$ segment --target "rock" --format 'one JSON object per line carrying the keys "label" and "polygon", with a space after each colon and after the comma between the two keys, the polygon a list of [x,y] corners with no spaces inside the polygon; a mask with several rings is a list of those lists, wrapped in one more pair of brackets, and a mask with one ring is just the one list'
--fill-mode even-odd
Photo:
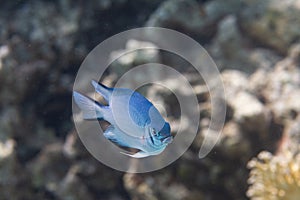
{"label": "rock", "polygon": [[238,19],[239,24],[242,28],[244,33],[252,37],[257,40],[260,44],[266,45],[275,49],[281,53],[287,53],[288,50],[291,44],[300,39],[300,31],[299,33],[300,25],[300,11],[300,1],[298,0],[284,1],[276,0],[256,1],[258,0],[253,1],[243,0],[244,9],[239,12]]}
{"label": "rock", "polygon": [[258,69],[270,69],[280,58],[277,54],[270,50],[256,47],[251,47],[251,41],[242,34],[238,28],[237,19],[235,15],[229,15],[220,21],[216,37],[213,40],[212,44],[207,46],[207,48],[217,65],[220,70],[229,69],[236,69],[248,74],[252,73]]}
{"label": "rock", "polygon": [[2,160],[12,155],[14,151],[15,145],[15,141],[11,140],[8,140],[3,143],[0,143],[0,156],[1,160]]}
{"label": "rock", "polygon": [[295,117],[293,121],[288,121],[283,131],[283,136],[278,146],[278,152],[285,151],[283,150],[288,149],[291,151],[295,153],[300,153],[300,145],[299,147],[300,139],[300,124],[299,122],[300,118],[300,114],[297,114],[299,115]]}
{"label": "rock", "polygon": [[78,176],[79,169],[79,165],[74,165],[72,166],[71,166],[68,172],[62,181],[60,182],[59,187],[56,192],[59,198],[63,200],[70,200],[68,199],[76,200],[85,199],[90,200],[94,199],[92,195],[90,193],[87,187]]}
{"label": "rock", "polygon": [[16,89],[17,90],[13,92],[17,92],[19,94],[19,98],[17,99],[17,103],[24,101],[33,97],[30,95],[34,95],[36,91],[44,87],[41,87],[40,83],[42,80],[42,78],[46,76],[49,71],[49,65],[47,62],[43,61],[37,61],[32,63],[23,65],[21,66],[15,75],[16,80],[19,80],[10,84],[15,85]]}
{"label": "rock", "polygon": [[64,155],[68,157],[69,158],[74,159],[77,155],[78,157],[79,151],[79,141],[80,143],[78,136],[75,132],[76,131],[73,131],[67,135],[65,142],[63,146],[63,151]]}
{"label": "rock", "polygon": [[288,54],[291,59],[297,62],[299,62],[300,58],[300,43],[298,43],[293,45],[292,45],[290,49],[289,48],[289,52]]}
{"label": "rock", "polygon": [[278,118],[287,119],[293,119],[296,114],[297,116],[297,113],[300,113],[300,104],[299,100],[300,96],[300,91],[296,91],[294,92],[287,95],[289,96],[284,97],[277,101],[272,104],[272,109],[274,110],[277,120]]}
{"label": "rock", "polygon": [[298,113],[300,112],[300,105],[298,100],[300,96],[300,92],[299,88],[300,82],[300,72],[299,68],[295,64],[295,62],[289,57],[277,63],[274,70],[268,73],[268,76],[261,82],[264,82],[263,89],[260,94],[269,106],[273,110],[276,119],[292,119],[295,112]]}
{"label": "rock", "polygon": [[[79,27],[79,22],[80,12],[78,7],[74,7],[70,5],[68,1],[63,1],[65,2],[59,5],[59,6],[50,2],[35,2],[30,4],[26,4],[17,11],[15,16],[11,19],[12,29],[20,35],[22,38],[26,38],[33,44],[43,44],[43,48],[41,48],[41,53],[45,55],[50,59],[54,59],[55,53],[51,45],[54,45],[64,53],[69,54],[71,50],[74,46],[74,39],[76,31],[78,31]],[[25,52],[20,52],[20,54],[28,54]],[[59,11],[58,7],[62,8]]]}
{"label": "rock", "polygon": [[4,141],[15,136],[16,132],[16,127],[18,127],[19,126],[21,121],[20,116],[19,110],[14,107],[9,106],[11,107],[6,107],[6,109],[1,112],[0,119],[0,141]]}
{"label": "rock", "polygon": [[32,62],[28,64],[23,64],[17,67],[15,66],[10,66],[4,65],[2,70],[0,71],[1,83],[2,84],[8,85],[8,87],[3,87],[0,95],[3,100],[1,103],[2,105],[13,104],[17,104],[31,98],[36,92],[42,87],[40,83],[42,81],[44,76],[46,76],[49,71],[49,65],[46,61],[38,61]]}
{"label": "rock", "polygon": [[[253,69],[249,69],[248,50],[244,47],[246,42],[239,31],[236,22],[236,17],[231,15],[225,18],[219,23],[218,27],[218,31],[212,45],[208,47],[217,65],[220,70],[225,69],[239,69],[244,72],[247,71],[253,71]],[[250,67],[256,67],[255,65]]]}
{"label": "rock", "polygon": [[[162,192],[161,195],[163,199],[167,199],[172,200],[170,199],[178,200],[185,199],[189,199],[190,193],[189,195],[190,191],[182,184],[176,183],[173,183],[167,187],[167,192]],[[199,195],[198,198],[201,197],[201,195]],[[196,198],[195,196],[194,198]]]}
{"label": "rock", "polygon": [[2,62],[3,57],[4,58],[8,55],[10,50],[9,49],[7,45],[2,45],[4,46],[0,46],[0,69],[1,71],[3,65]]}
{"label": "rock", "polygon": [[154,192],[152,187],[154,182],[153,178],[149,177],[148,180],[143,180],[139,175],[133,174],[125,174],[123,178],[125,188],[129,193],[132,199],[138,199],[153,200],[157,200],[158,198]]}
{"label": "rock", "polygon": [[203,14],[201,14],[201,8],[199,4],[194,0],[190,0],[186,1],[180,0],[178,1],[170,0],[161,4],[159,8],[151,15],[146,25],[147,26],[154,27],[179,28],[188,30],[192,32],[197,30],[197,31],[201,32],[200,29],[203,30],[204,26],[205,26],[203,18]]}
{"label": "rock", "polygon": [[219,20],[227,14],[234,13],[238,10],[240,5],[239,1],[231,0],[225,3],[219,0],[209,1],[203,5],[200,5],[197,1],[193,0],[168,0],[160,5],[160,6],[150,17],[145,26],[158,27],[162,27],[171,28],[179,30],[190,33],[192,35],[205,41],[204,39],[211,38],[216,31],[216,25]]}
{"label": "rock", "polygon": [[32,183],[36,188],[40,188],[44,187],[47,190],[53,193],[57,193],[60,188],[59,186],[61,182],[67,173],[70,166],[70,161],[63,155],[62,150],[62,144],[58,143],[52,143],[54,144],[47,145],[39,154],[36,158],[27,164],[27,169],[30,173],[32,178]]}
{"label": "rock", "polygon": [[237,93],[241,91],[248,91],[248,81],[247,76],[245,73],[235,70],[224,70],[221,75],[225,90],[226,94],[226,98],[228,99],[234,98],[236,94]]}
{"label": "rock", "polygon": [[220,148],[220,152],[226,157],[233,160],[234,159],[240,159],[244,161],[245,162],[250,158],[251,154],[250,155],[251,149],[251,145],[250,141],[244,138],[248,136],[241,129],[241,127],[237,123],[233,121],[228,121],[225,125],[223,129],[219,144],[217,144],[216,148]]}
{"label": "rock", "polygon": [[0,199],[15,199],[17,200],[26,198],[30,198],[32,195],[31,193],[32,191],[30,187],[29,177],[27,176],[26,172],[22,167],[18,161],[16,153],[16,143],[13,139],[10,139],[3,141],[0,140],[0,178],[1,176],[0,183],[0,191],[1,189]]}
{"label": "rock", "polygon": [[250,132],[255,132],[260,135],[262,135],[267,132],[268,123],[269,119],[268,119],[266,111],[264,108],[263,104],[255,97],[249,93],[245,92],[239,92],[228,102],[231,107],[233,107],[234,113],[234,120],[238,122],[245,131]]}
{"label": "rock", "polygon": [[127,41],[125,49],[118,50],[111,53],[110,58],[111,62],[113,62],[111,66],[112,71],[118,75],[119,76],[123,75],[123,74],[131,68],[140,65],[147,63],[159,63],[160,59],[159,52],[159,50],[157,46],[149,42],[139,41],[132,39]]}
{"label": "rock", "polygon": [[[80,168],[79,167],[78,175],[79,175],[81,179],[80,180],[85,183],[86,186],[92,191],[97,191],[100,193],[110,194],[114,191],[114,194],[120,194],[120,191],[117,191],[116,188],[123,188],[123,185],[121,184],[122,176],[124,173],[119,172],[114,169],[105,166],[98,161],[91,157],[86,158],[81,162],[77,163]],[[101,179],[101,181],[98,180]]]}
{"label": "rock", "polygon": [[222,75],[222,79],[224,84],[225,90],[226,100],[228,105],[233,111],[233,120],[240,124],[242,131],[246,131],[250,133],[256,132],[257,134],[262,136],[266,134],[270,119],[269,112],[264,106],[262,102],[260,102],[258,98],[252,94],[248,85],[248,81],[246,75],[238,71],[226,70]]}
{"label": "rock", "polygon": [[[250,65],[255,66],[253,67],[257,69],[256,71],[261,69],[266,70],[271,69],[276,63],[282,59],[282,57],[281,57],[272,50],[267,49],[263,48],[255,48],[253,51],[249,52],[248,58],[250,63]],[[245,71],[247,71],[246,69]]]}
{"label": "rock", "polygon": [[249,77],[249,80],[248,85],[251,92],[252,90],[253,94],[254,94],[261,99],[264,99],[262,95],[263,91],[265,90],[266,84],[266,80],[270,71],[269,71],[265,69],[259,69]]}
{"label": "rock", "polygon": [[173,199],[177,200],[182,199],[186,200],[201,199],[205,195],[198,191],[191,191],[186,188],[185,185],[178,183],[167,183],[170,181],[171,177],[169,173],[160,174],[155,176],[141,176],[137,174],[125,174],[124,179],[124,184],[130,195],[132,199],[143,199],[147,200],[164,199],[169,200]]}

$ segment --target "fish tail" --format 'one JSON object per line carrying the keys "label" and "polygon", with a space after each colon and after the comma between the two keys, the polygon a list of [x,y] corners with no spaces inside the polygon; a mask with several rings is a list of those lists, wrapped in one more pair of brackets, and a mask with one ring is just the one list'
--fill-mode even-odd
{"label": "fish tail", "polygon": [[88,120],[95,119],[101,119],[103,118],[102,105],[98,102],[90,98],[79,93],[75,91],[74,90],[73,95],[74,99],[79,108],[82,110],[83,114],[83,118]]}
{"label": "fish tail", "polygon": [[106,101],[109,101],[113,91],[113,88],[110,88],[104,85],[93,80],[91,82],[95,89],[97,93],[101,94],[103,96]]}

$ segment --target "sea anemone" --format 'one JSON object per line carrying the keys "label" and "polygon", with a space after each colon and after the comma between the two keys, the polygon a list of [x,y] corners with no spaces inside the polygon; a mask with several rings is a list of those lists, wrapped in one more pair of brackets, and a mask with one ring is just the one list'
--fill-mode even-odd
{"label": "sea anemone", "polygon": [[264,151],[259,154],[257,158],[253,158],[248,164],[248,166],[251,170],[250,175],[248,182],[250,186],[247,192],[247,196],[252,200],[300,200],[300,154],[295,154],[288,150],[286,150],[277,155],[272,155],[271,153]]}

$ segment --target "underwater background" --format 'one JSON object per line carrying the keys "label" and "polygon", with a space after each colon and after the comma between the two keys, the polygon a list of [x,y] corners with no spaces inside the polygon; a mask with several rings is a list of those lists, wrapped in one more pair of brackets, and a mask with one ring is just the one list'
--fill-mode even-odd
{"label": "underwater background", "polygon": [[[164,0],[100,0],[90,1],[74,0],[14,1],[2,0],[0,8],[0,200],[25,200],[29,199],[62,200],[140,200],[236,200],[250,199],[273,200],[300,200],[300,155],[299,151],[300,137],[300,0]],[[218,66],[225,87],[227,111],[225,125],[219,142],[208,156],[202,159],[198,159],[198,152],[203,140],[203,134],[209,123],[211,111],[210,96],[202,79],[194,75],[189,64],[166,52],[138,53],[131,55],[129,59],[118,59],[105,73],[102,81],[111,87],[123,73],[137,65],[150,62],[160,62],[174,67],[188,78],[197,94],[201,114],[199,131],[192,145],[184,155],[169,166],[155,172],[136,174],[120,172],[105,166],[88,153],[77,135],[72,118],[72,90],[77,71],[88,53],[97,45],[109,37],[122,31],[143,26],[153,26],[169,28],[179,31],[193,38],[205,48]],[[173,131],[175,131],[180,114],[175,96],[158,87],[149,86],[144,94],[164,106]],[[131,41],[127,48],[131,45],[143,45],[141,41]]]}

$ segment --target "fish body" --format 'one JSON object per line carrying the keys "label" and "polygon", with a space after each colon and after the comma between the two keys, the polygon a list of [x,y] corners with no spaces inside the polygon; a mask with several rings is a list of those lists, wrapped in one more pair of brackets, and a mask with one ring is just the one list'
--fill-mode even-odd
{"label": "fish body", "polygon": [[121,146],[139,149],[140,151],[134,154],[130,154],[123,152],[120,153],[133,157],[140,158],[160,154],[172,140],[173,138],[170,132],[170,127],[169,123],[165,121],[159,112],[152,103],[139,93],[127,88],[110,88],[96,82],[97,81],[92,81],[95,91],[104,97],[108,104],[107,107],[90,98],[75,91],[73,93],[74,100],[83,113],[83,118],[87,120],[95,119],[108,121],[110,125],[104,132],[104,137],[113,142]]}

